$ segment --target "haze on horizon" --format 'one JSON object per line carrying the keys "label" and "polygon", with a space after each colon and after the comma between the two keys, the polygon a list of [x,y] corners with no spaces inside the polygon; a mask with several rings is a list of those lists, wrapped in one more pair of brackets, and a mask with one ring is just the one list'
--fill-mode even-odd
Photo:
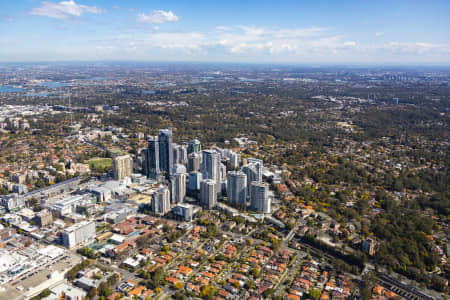
{"label": "haze on horizon", "polygon": [[213,62],[323,64],[415,64],[450,65],[450,2],[443,0],[429,1],[407,0],[389,1],[263,1],[200,1],[88,0],[47,1],[33,0],[3,1],[0,5],[0,62],[35,61],[102,61],[109,60],[132,61],[180,61]]}

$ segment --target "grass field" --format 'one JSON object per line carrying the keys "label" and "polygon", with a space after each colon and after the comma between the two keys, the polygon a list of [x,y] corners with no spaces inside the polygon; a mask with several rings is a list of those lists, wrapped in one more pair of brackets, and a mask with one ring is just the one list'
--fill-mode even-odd
{"label": "grass field", "polygon": [[89,167],[93,170],[95,170],[107,168],[111,168],[112,166],[112,159],[108,158],[93,158],[88,161]]}

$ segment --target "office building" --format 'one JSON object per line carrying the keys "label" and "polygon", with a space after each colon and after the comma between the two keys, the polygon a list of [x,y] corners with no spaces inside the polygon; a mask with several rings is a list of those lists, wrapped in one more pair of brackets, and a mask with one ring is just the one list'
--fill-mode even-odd
{"label": "office building", "polygon": [[96,233],[95,222],[89,221],[82,221],[71,226],[62,231],[61,237],[63,245],[68,248],[73,248],[81,243],[91,239],[95,237]]}
{"label": "office building", "polygon": [[124,155],[122,156],[118,156],[114,158],[113,163],[113,169],[114,179],[117,180],[121,180],[126,177],[131,177],[132,172],[133,168],[133,163],[132,158],[128,155]]}
{"label": "office building", "polygon": [[216,206],[217,202],[217,196],[216,183],[214,180],[210,179],[205,179],[201,181],[200,186],[200,199],[201,205],[207,208],[207,209],[211,209]]}
{"label": "office building", "polygon": [[163,186],[160,186],[153,194],[152,196],[151,209],[152,212],[163,215],[169,212],[170,208],[170,193],[168,188]]}
{"label": "office building", "polygon": [[144,167],[143,165],[144,174],[149,178],[156,179],[160,173],[159,142],[157,137],[150,137],[148,141],[148,148],[143,150],[145,154],[144,157]]}
{"label": "office building", "polygon": [[200,190],[200,185],[203,178],[202,179],[202,174],[198,172],[193,172],[189,173],[189,178],[188,189],[192,191],[196,191]]}
{"label": "office building", "polygon": [[268,185],[264,183],[252,182],[250,187],[251,189],[250,206],[251,210],[262,213],[269,214],[271,211],[271,203],[270,199],[268,195],[269,190]]}
{"label": "office building", "polygon": [[199,152],[193,152],[195,153],[190,153],[188,156],[188,171],[191,172],[196,172],[200,171],[202,158],[202,154]]}
{"label": "office building", "polygon": [[171,126],[167,129],[163,129],[159,130],[158,136],[159,146],[159,164],[160,170],[166,174],[166,178],[172,174],[173,156],[172,133]]}
{"label": "office building", "polygon": [[220,194],[220,186],[221,182],[220,173],[220,154],[214,150],[203,150],[202,153],[202,157],[201,172],[204,180],[205,179],[210,179],[215,181],[216,183],[216,192]]}
{"label": "office building", "polygon": [[199,140],[195,139],[194,139],[190,141],[189,142],[187,151],[188,155],[192,153],[201,152],[201,144]]}
{"label": "office building", "polygon": [[247,188],[247,177],[245,173],[240,171],[232,171],[228,173],[227,188],[227,192],[228,202],[231,204],[237,204],[242,206],[246,206]]}

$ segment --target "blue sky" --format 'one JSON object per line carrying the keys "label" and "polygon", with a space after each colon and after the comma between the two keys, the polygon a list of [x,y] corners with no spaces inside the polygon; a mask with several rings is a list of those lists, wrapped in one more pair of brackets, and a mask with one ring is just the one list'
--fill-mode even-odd
{"label": "blue sky", "polygon": [[173,1],[78,0],[57,1],[19,0],[17,1],[0,1],[0,61],[132,60],[151,61],[193,61],[322,64],[450,64],[450,1],[429,0],[351,1],[339,0],[292,1],[246,0],[210,1],[196,0]]}

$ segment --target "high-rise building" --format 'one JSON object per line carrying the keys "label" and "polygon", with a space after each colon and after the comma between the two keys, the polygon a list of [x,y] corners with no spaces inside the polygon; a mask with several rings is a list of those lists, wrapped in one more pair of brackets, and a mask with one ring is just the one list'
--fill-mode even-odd
{"label": "high-rise building", "polygon": [[173,163],[176,164],[186,164],[187,162],[187,151],[186,146],[183,145],[173,144]]}
{"label": "high-rise building", "polygon": [[[247,186],[250,187],[250,186],[253,181],[260,183],[262,182],[262,169],[263,165],[262,160],[250,158],[247,160],[247,164],[242,167],[241,170],[243,172],[247,175]],[[247,193],[250,197],[251,190],[250,188],[247,191]]]}
{"label": "high-rise building", "polygon": [[247,177],[245,173],[240,171],[232,171],[228,173],[227,188],[227,192],[228,202],[232,204],[238,204],[244,206],[246,205],[247,189]]}
{"label": "high-rise building", "polygon": [[188,189],[192,191],[196,191],[200,190],[200,184],[203,178],[202,179],[202,174],[198,172],[193,172],[189,173],[189,180]]}
{"label": "high-rise building", "polygon": [[214,180],[210,179],[205,179],[201,181],[200,188],[200,199],[201,205],[207,208],[207,209],[211,209],[216,206],[217,202],[217,196],[216,183]]}
{"label": "high-rise building", "polygon": [[227,178],[227,170],[226,166],[222,163],[220,163],[220,174],[221,182],[225,181]]}
{"label": "high-rise building", "polygon": [[161,186],[153,193],[152,197],[151,206],[151,211],[155,213],[163,215],[169,212],[170,210],[170,193],[167,187],[163,186]]}
{"label": "high-rise building", "polygon": [[271,203],[270,199],[268,195],[268,191],[269,189],[267,184],[263,183],[259,183],[255,181],[251,183],[251,193],[250,204],[251,210],[258,212],[269,214],[271,210]]}
{"label": "high-rise building", "polygon": [[68,248],[72,248],[79,244],[88,240],[95,237],[96,231],[95,222],[83,221],[71,226],[62,231],[61,235],[62,241],[64,246]]}
{"label": "high-rise building", "polygon": [[173,191],[174,193],[172,199],[173,197],[173,203],[181,203],[183,202],[186,195],[186,174],[184,173],[177,173],[173,175]]}
{"label": "high-rise building", "polygon": [[185,165],[181,164],[174,164],[172,168],[172,174],[179,173],[185,173],[185,174],[187,173],[187,169],[186,169]]}
{"label": "high-rise building", "polygon": [[187,151],[188,155],[192,153],[199,152],[201,151],[201,144],[199,140],[195,139],[194,139],[190,141],[189,142]]}
{"label": "high-rise building", "polygon": [[194,208],[192,205],[184,203],[183,203],[176,205],[172,210],[175,216],[176,215],[182,217],[184,220],[185,221],[189,222],[192,221],[193,217]]}
{"label": "high-rise building", "polygon": [[172,130],[170,126],[168,129],[163,129],[159,130],[158,136],[159,146],[159,166],[161,171],[165,173],[168,178],[172,173],[173,157],[172,134]]}
{"label": "high-rise building", "polygon": [[143,158],[144,156],[143,168],[144,174],[149,178],[151,178],[156,179],[160,173],[159,159],[159,145],[158,138],[156,137],[150,137],[148,140],[148,148],[143,150]]}
{"label": "high-rise building", "polygon": [[121,180],[126,177],[130,177],[132,173],[133,167],[133,163],[132,158],[128,155],[124,155],[122,156],[118,156],[114,158],[113,163],[113,169],[114,179],[119,180]]}
{"label": "high-rise building", "polygon": [[220,186],[221,182],[220,173],[220,154],[214,150],[203,150],[202,153],[202,157],[201,172],[204,180],[205,179],[211,179],[215,181],[216,183],[216,192],[220,194]]}
{"label": "high-rise building", "polygon": [[237,153],[231,150],[227,149],[225,149],[225,158],[226,156],[228,158],[228,162],[229,168],[234,169],[238,168],[240,163],[240,155]]}
{"label": "high-rise building", "polygon": [[371,256],[375,255],[375,249],[376,241],[372,238],[369,237],[362,241],[361,246],[363,251],[370,255]]}
{"label": "high-rise building", "polygon": [[196,172],[200,171],[202,157],[201,153],[197,152],[193,152],[188,155],[188,171],[191,172]]}

